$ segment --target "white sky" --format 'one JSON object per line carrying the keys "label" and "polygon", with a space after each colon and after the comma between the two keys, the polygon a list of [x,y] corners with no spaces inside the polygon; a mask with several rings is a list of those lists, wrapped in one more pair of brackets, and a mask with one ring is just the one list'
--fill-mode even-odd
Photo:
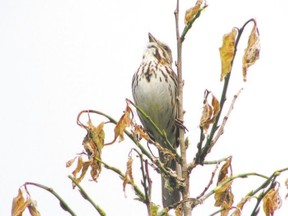
{"label": "white sky", "polygon": [[[78,215],[95,215],[93,208],[83,200],[77,191],[71,189],[71,184],[67,176],[73,170],[64,168],[66,161],[83,150],[81,144],[86,131],[76,126],[76,115],[83,109],[94,109],[105,112],[118,119],[125,107],[125,98],[131,98],[131,78],[140,63],[143,51],[148,40],[147,33],[151,32],[155,37],[170,45],[176,58],[175,28],[174,17],[175,1],[155,0],[137,1],[133,0],[115,1],[101,0],[87,1],[65,0],[13,0],[0,2],[0,117],[1,125],[0,146],[1,158],[0,215],[10,215],[12,199],[17,193],[18,188],[26,181],[38,182],[53,188],[66,200]],[[255,171],[269,176],[274,170],[287,167],[287,125],[286,105],[287,91],[287,34],[286,29],[288,17],[286,1],[237,0],[209,0],[209,6],[187,36],[184,45],[184,65],[186,125],[189,129],[188,135],[191,141],[190,154],[192,158],[195,153],[199,135],[198,124],[201,112],[203,91],[207,88],[218,96],[221,90],[219,48],[222,42],[222,36],[235,26],[240,28],[249,18],[256,18],[261,36],[261,58],[248,72],[248,83],[242,83],[240,62],[247,37],[242,38],[232,77],[232,81],[226,105],[240,88],[244,89],[237,101],[224,133],[208,159],[214,160],[233,154],[233,174]],[[103,171],[98,183],[89,182],[87,177],[83,182],[83,186],[94,200],[98,204],[110,215],[146,215],[145,206],[134,200],[133,194],[128,188],[127,199],[122,192],[122,181],[109,171]],[[39,189],[30,187],[31,197],[37,200],[39,209],[43,216],[50,215],[69,215],[59,208],[58,202],[52,195]],[[127,141],[104,148],[103,160],[124,170],[128,153],[133,144]],[[197,167],[191,178],[191,196],[197,196],[207,184],[212,168]],[[242,179],[235,182],[236,203],[243,196],[262,182],[253,177],[253,181]],[[215,210],[212,199],[196,209],[194,215],[207,215]],[[279,179],[281,185],[281,197],[285,197],[284,181],[288,175],[284,173]],[[288,211],[287,201],[283,199],[283,207],[275,215],[286,215]],[[153,182],[154,195],[158,193],[159,177],[154,177]],[[182,1],[181,6],[182,12],[192,5],[194,1]],[[181,30],[183,27],[183,13],[181,13]],[[160,203],[159,194],[154,201]],[[140,170],[135,165],[134,174]],[[250,33],[251,26],[245,31]]]}

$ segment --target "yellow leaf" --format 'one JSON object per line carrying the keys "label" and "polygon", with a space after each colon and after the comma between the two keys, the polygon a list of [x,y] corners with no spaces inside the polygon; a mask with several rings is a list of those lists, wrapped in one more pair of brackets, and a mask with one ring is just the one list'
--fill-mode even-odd
{"label": "yellow leaf", "polygon": [[281,205],[281,199],[279,195],[279,189],[271,188],[268,193],[263,197],[263,208],[266,215],[267,216],[273,216],[276,209],[277,210]]}
{"label": "yellow leaf", "polygon": [[221,77],[220,79],[221,81],[230,73],[231,69],[231,64],[234,56],[235,50],[235,39],[237,32],[238,32],[236,28],[233,28],[231,32],[223,36],[223,43],[221,48],[219,48],[221,60],[222,69],[221,72]]}
{"label": "yellow leaf", "polygon": [[90,120],[89,119],[88,126],[88,131],[89,135],[92,139],[93,142],[95,146],[93,147],[97,149],[93,149],[98,152],[92,152],[97,155],[102,153],[101,152],[101,151],[104,145],[105,133],[103,129],[104,127],[104,122],[100,123],[97,127],[94,126]]}
{"label": "yellow leaf", "polygon": [[83,165],[81,171],[82,169],[81,175],[77,178],[74,180],[78,183],[80,183],[83,179],[85,176],[88,169],[92,162],[91,160],[89,161],[83,162]]}
{"label": "yellow leaf", "polygon": [[83,166],[83,160],[81,156],[78,157],[77,165],[73,172],[72,173],[75,178],[76,176],[81,170]]}
{"label": "yellow leaf", "polygon": [[126,128],[131,125],[131,120],[130,116],[132,112],[131,108],[130,108],[127,103],[126,109],[124,113],[121,117],[114,129],[114,138],[112,142],[105,144],[106,145],[110,145],[114,143],[117,139],[119,136],[119,142],[123,141],[124,139],[124,133]]}
{"label": "yellow leaf", "polygon": [[191,22],[197,13],[199,12],[201,5],[203,1],[204,0],[197,0],[197,1],[194,7],[190,8],[191,9],[186,10],[185,15],[185,19],[184,21],[186,25]]}
{"label": "yellow leaf", "polygon": [[246,81],[247,71],[248,67],[249,67],[255,63],[259,58],[260,50],[260,43],[259,32],[256,23],[255,24],[250,34],[247,47],[245,50],[245,52],[242,61],[243,77],[244,81]]}
{"label": "yellow leaf", "polygon": [[125,192],[126,187],[127,183],[134,183],[134,180],[132,170],[132,166],[133,160],[131,156],[129,156],[126,166],[126,171],[123,181],[123,191]]}
{"label": "yellow leaf", "polygon": [[21,190],[19,187],[18,191],[18,195],[17,196],[13,198],[12,207],[11,215],[14,216],[22,216],[22,215],[26,208],[30,205],[30,201],[28,200],[25,201],[24,197],[23,199],[23,195]]}

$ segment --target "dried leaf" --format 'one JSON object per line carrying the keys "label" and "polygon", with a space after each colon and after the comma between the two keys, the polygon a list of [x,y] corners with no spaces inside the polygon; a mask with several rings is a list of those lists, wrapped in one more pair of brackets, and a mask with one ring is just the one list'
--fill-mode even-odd
{"label": "dried leaf", "polygon": [[[229,182],[216,189],[214,197],[215,199],[215,206],[219,206],[223,209],[225,210],[221,211],[221,216],[225,216],[228,215],[229,211],[232,207],[234,199],[234,196],[231,189],[232,181]],[[229,170],[231,170],[231,160],[232,158],[231,157],[227,159],[225,164],[222,167],[219,173],[218,178],[217,184],[218,186],[222,184],[228,177]],[[231,173],[230,176],[232,175]]]}
{"label": "dried leaf", "polygon": [[11,215],[14,216],[22,216],[22,215],[25,210],[30,204],[31,201],[30,200],[26,200],[25,202],[25,200],[22,193],[22,191],[19,187],[18,191],[18,195],[17,196],[13,198],[12,207]]}
{"label": "dried leaf", "polygon": [[232,158],[230,156],[226,161],[224,165],[222,166],[218,176],[218,180],[217,185],[224,181],[228,176],[229,169],[231,169],[231,162]]}
{"label": "dried leaf", "polygon": [[78,157],[77,165],[75,169],[72,173],[72,174],[75,178],[76,176],[81,170],[83,166],[83,160],[81,156]]}
{"label": "dried leaf", "polygon": [[75,158],[69,160],[69,161],[66,162],[66,166],[67,168],[71,166],[75,161],[77,157],[73,157]]}
{"label": "dried leaf", "polygon": [[221,81],[230,73],[232,65],[231,64],[234,56],[235,48],[235,38],[237,33],[237,29],[235,28],[233,28],[231,32],[223,36],[223,43],[221,48],[219,48],[221,60],[222,69],[221,72],[221,77],[220,79]]}
{"label": "dried leaf", "polygon": [[117,139],[119,136],[119,142],[123,141],[124,139],[124,135],[125,129],[131,125],[132,119],[131,120],[130,116],[132,112],[131,108],[130,108],[127,103],[126,109],[124,113],[121,117],[116,126],[114,129],[114,138],[112,142],[105,144],[106,145],[110,145],[114,143]]}
{"label": "dried leaf", "polygon": [[[285,182],[286,189],[288,189],[288,179],[286,179]],[[288,192],[285,197],[286,200],[288,197]]]}
{"label": "dried leaf", "polygon": [[276,188],[271,188],[268,193],[263,197],[263,208],[266,215],[267,216],[273,216],[276,209],[277,210],[281,205],[281,199],[279,195],[279,188],[275,189]]}
{"label": "dried leaf", "polygon": [[39,211],[37,210],[36,206],[37,206],[35,201],[34,201],[30,199],[30,205],[28,207],[29,211],[31,215],[32,216],[40,216],[41,215]]}
{"label": "dried leaf", "polygon": [[93,149],[93,154],[98,156],[101,155],[101,151],[104,145],[105,133],[103,129],[104,127],[104,122],[100,123],[96,128],[92,123],[90,119],[88,122],[88,129],[87,131],[89,135],[89,138],[93,138],[92,139],[94,146],[92,147]]}
{"label": "dried leaf", "polygon": [[214,123],[216,118],[219,113],[220,109],[220,104],[216,97],[212,94],[211,106],[208,102],[207,97],[209,96],[210,92],[209,93],[205,95],[204,104],[202,114],[200,121],[200,127],[202,127],[205,131],[206,132],[208,131],[210,124],[212,124]]}
{"label": "dried leaf", "polygon": [[212,101],[213,113],[213,118],[211,123],[215,123],[214,122],[220,110],[220,104],[217,98],[213,95]]}
{"label": "dried leaf", "polygon": [[203,0],[197,0],[197,1],[194,7],[190,8],[191,9],[186,10],[185,15],[185,19],[184,21],[186,25],[192,21],[195,16],[199,11],[202,4]]}
{"label": "dried leaf", "polygon": [[82,168],[81,171],[81,175],[77,178],[75,178],[75,181],[78,183],[80,183],[83,179],[85,176],[88,169],[92,162],[91,160],[89,161],[83,162]]}
{"label": "dried leaf", "polygon": [[246,202],[250,200],[251,197],[249,196],[245,196],[245,197],[241,199],[241,200],[237,205],[235,211],[230,215],[233,216],[241,216],[242,214],[242,210]]}
{"label": "dried leaf", "polygon": [[146,140],[147,141],[151,142],[151,139],[147,132],[144,130],[142,126],[135,124],[133,124],[133,132],[132,130],[133,135],[137,137],[138,140],[141,140],[142,138]]}
{"label": "dried leaf", "polygon": [[207,130],[209,129],[210,123],[210,119],[211,121],[213,111],[211,106],[209,105],[207,101],[206,102],[204,105],[201,118],[200,121],[200,125],[207,133]]}
{"label": "dried leaf", "polygon": [[90,165],[91,169],[90,174],[93,180],[96,181],[98,178],[100,174],[102,169],[101,164],[101,162],[100,162],[94,158],[91,163]]}
{"label": "dried leaf", "polygon": [[134,183],[133,175],[132,170],[132,166],[133,160],[131,156],[129,156],[126,166],[126,171],[123,181],[123,190],[125,193],[126,185],[129,183]]}
{"label": "dried leaf", "polygon": [[259,58],[260,52],[260,43],[259,32],[255,21],[255,24],[250,34],[247,47],[245,50],[245,52],[242,60],[243,76],[244,81],[246,81],[247,71],[248,67],[249,67],[255,63]]}

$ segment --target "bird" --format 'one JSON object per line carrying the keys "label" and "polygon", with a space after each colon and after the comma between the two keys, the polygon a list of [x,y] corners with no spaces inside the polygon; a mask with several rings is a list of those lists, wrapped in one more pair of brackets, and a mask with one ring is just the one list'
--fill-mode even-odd
{"label": "bird", "polygon": [[[132,80],[132,93],[135,104],[145,112],[159,128],[162,132],[164,130],[171,145],[176,149],[178,145],[177,142],[178,127],[175,123],[177,116],[177,87],[178,85],[177,76],[172,68],[172,53],[170,48],[165,44],[158,40],[150,33],[148,33],[149,42],[144,52],[141,64],[138,69],[134,74]],[[176,181],[170,178],[165,178],[162,174],[161,178],[162,190],[162,201],[163,207],[167,207],[179,202],[180,200],[180,191],[176,186]],[[156,130],[148,119],[139,112],[138,113],[139,118],[143,126],[153,140],[158,143],[164,148],[168,148],[168,145],[163,137]],[[161,162],[167,167],[179,174],[179,166],[174,158],[167,162],[163,154],[159,150],[159,157]]]}

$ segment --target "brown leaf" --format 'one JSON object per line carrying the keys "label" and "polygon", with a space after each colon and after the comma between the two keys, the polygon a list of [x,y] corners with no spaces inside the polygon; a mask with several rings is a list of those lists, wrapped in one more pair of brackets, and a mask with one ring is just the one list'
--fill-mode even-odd
{"label": "brown leaf", "polygon": [[125,192],[126,187],[127,183],[134,183],[134,180],[132,170],[132,166],[133,160],[131,156],[129,156],[126,166],[126,171],[123,181],[123,191]]}
{"label": "brown leaf", "polygon": [[217,98],[213,95],[212,101],[213,113],[213,118],[211,123],[215,123],[214,122],[220,110],[220,104]]}
{"label": "brown leaf", "polygon": [[186,10],[185,15],[185,19],[184,21],[186,25],[192,21],[195,16],[199,11],[202,4],[203,0],[197,0],[197,1],[194,7],[190,8],[191,9]]}
{"label": "brown leaf", "polygon": [[263,197],[263,208],[266,215],[267,216],[273,216],[276,209],[277,210],[281,205],[281,199],[279,195],[279,188],[275,189],[276,188],[271,188],[267,194]]}
{"label": "brown leaf", "polygon": [[212,107],[209,105],[207,101],[206,102],[204,105],[201,118],[200,121],[200,125],[206,132],[208,129],[210,124],[210,120],[212,116],[213,110],[212,112]]}
{"label": "brown leaf", "polygon": [[25,200],[22,193],[21,189],[19,187],[18,191],[18,195],[17,196],[13,198],[12,207],[11,215],[14,216],[22,216],[22,215],[25,210],[30,204],[31,201],[30,200],[26,200],[25,202]]}
{"label": "brown leaf", "polygon": [[245,52],[242,60],[243,76],[244,81],[246,81],[247,71],[248,67],[249,67],[255,63],[259,58],[260,52],[260,43],[259,32],[255,21],[255,24],[250,34],[247,47],[245,50]]}
{"label": "brown leaf", "polygon": [[222,166],[218,176],[218,180],[217,185],[224,181],[228,176],[229,169],[231,169],[231,163],[232,157],[229,157],[226,161],[224,165]]}
{"label": "brown leaf", "polygon": [[[215,201],[215,206],[219,206],[223,209],[225,210],[221,211],[221,216],[225,216],[228,215],[229,211],[232,207],[234,200],[234,196],[231,189],[232,181],[223,184],[225,181],[229,176],[228,174],[231,169],[231,157],[229,157],[224,164],[221,169],[218,176],[217,186],[218,186],[216,190],[214,195]],[[231,173],[230,176],[232,175]]]}
{"label": "brown leaf", "polygon": [[219,102],[216,97],[212,94],[211,106],[208,102],[207,97],[209,96],[210,92],[208,92],[205,96],[204,100],[204,104],[202,114],[200,121],[200,127],[202,127],[205,131],[206,132],[208,131],[210,124],[212,124],[214,123],[217,116],[220,110],[220,106]]}
{"label": "brown leaf", "polygon": [[100,162],[94,158],[92,161],[90,166],[91,168],[90,174],[93,180],[96,181],[98,178],[100,174],[102,169],[101,164],[101,162]]}
{"label": "brown leaf", "polygon": [[222,69],[221,72],[221,77],[220,79],[221,81],[230,73],[232,65],[231,65],[235,50],[235,39],[237,32],[238,32],[236,28],[233,28],[231,32],[223,36],[223,43],[221,48],[219,48],[221,60]]}
{"label": "brown leaf", "polygon": [[242,214],[242,210],[246,202],[250,200],[251,197],[249,196],[245,196],[245,197],[241,199],[241,200],[237,205],[235,211],[230,215],[233,216],[241,216]]}
{"label": "brown leaf", "polygon": [[83,162],[82,168],[81,171],[81,175],[77,178],[75,178],[75,181],[78,183],[80,183],[83,179],[85,176],[88,169],[92,162],[92,160],[88,160],[90,161]]}
{"label": "brown leaf", "polygon": [[144,130],[142,126],[135,124],[133,124],[133,132],[132,130],[133,135],[137,137],[138,140],[141,140],[142,138],[146,140],[147,141],[151,142],[151,139],[147,132]]}
{"label": "brown leaf", "polygon": [[112,142],[105,144],[106,145],[110,145],[114,143],[117,139],[119,136],[119,142],[123,141],[124,139],[124,133],[126,128],[129,127],[132,121],[131,117],[130,116],[132,112],[131,108],[130,108],[127,103],[126,109],[124,113],[121,117],[114,129],[114,138]]}

